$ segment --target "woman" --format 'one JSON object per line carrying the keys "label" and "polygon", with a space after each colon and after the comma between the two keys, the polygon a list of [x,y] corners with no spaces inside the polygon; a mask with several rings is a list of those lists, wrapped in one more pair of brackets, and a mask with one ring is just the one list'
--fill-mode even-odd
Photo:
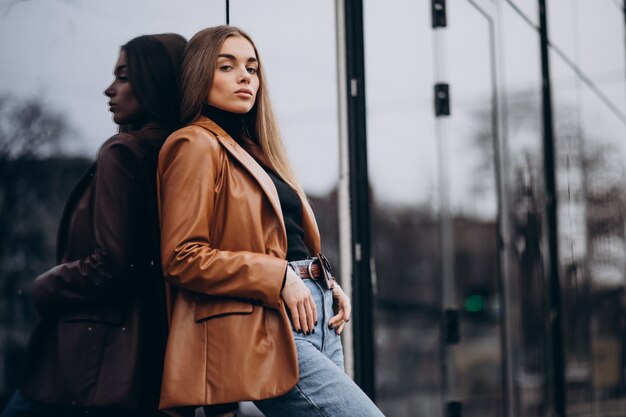
{"label": "woman", "polygon": [[124,132],[113,136],[102,145],[96,160],[81,178],[70,196],[60,223],[57,252],[59,264],[38,277],[33,283],[33,301],[41,317],[29,344],[23,382],[1,416],[148,416],[161,414],[157,410],[167,325],[164,307],[163,277],[160,269],[158,216],[156,192],[156,172],[158,153],[165,139],[177,126],[179,115],[178,84],[186,40],[177,34],[139,36],[122,46],[114,71],[115,80],[105,91],[114,120]]}
{"label": "woman", "polygon": [[252,400],[268,416],[378,416],[382,415],[363,392],[345,375],[339,335],[350,314],[350,301],[331,277],[320,251],[320,238],[313,213],[290,168],[270,104],[261,61],[250,37],[238,28],[222,26],[203,30],[190,40],[183,63],[181,117],[189,125],[171,134],[159,154],[158,179],[163,273],[171,285],[169,295],[170,331],[166,353],[161,398],[162,409],[204,405],[206,414],[218,415],[234,408],[237,401]]}

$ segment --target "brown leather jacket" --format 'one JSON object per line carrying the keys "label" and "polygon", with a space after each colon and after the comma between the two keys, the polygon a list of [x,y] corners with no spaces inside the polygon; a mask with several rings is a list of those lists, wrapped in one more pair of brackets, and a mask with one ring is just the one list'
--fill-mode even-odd
{"label": "brown leather jacket", "polygon": [[[169,304],[170,332],[166,351],[160,408],[167,409],[181,406],[216,404],[275,397],[289,391],[298,381],[297,357],[289,320],[280,294],[287,265],[285,258],[287,246],[286,233],[278,196],[272,181],[260,165],[220,127],[202,115],[192,124],[173,133],[164,144],[159,157],[158,178],[163,270],[169,284]],[[303,223],[305,242],[312,253],[318,253],[320,245],[319,232],[308,201],[303,201]]]}
{"label": "brown leather jacket", "polygon": [[157,408],[167,327],[163,279],[160,267],[158,217],[156,194],[156,169],[159,150],[169,132],[155,126],[148,126],[142,130],[116,135],[104,143],[95,162],[82,177],[68,199],[60,224],[57,249],[58,264],[38,277],[33,283],[33,301],[41,317],[30,340],[21,390],[29,397],[44,403],[96,407],[119,407],[144,410]]}

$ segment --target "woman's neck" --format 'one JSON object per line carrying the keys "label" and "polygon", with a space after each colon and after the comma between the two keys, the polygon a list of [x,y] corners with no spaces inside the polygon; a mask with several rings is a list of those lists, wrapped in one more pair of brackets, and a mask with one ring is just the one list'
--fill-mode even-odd
{"label": "woman's neck", "polygon": [[240,114],[229,112],[207,104],[203,104],[201,113],[212,120],[228,133],[232,138],[238,142],[245,141],[244,136],[244,114]]}
{"label": "woman's neck", "polygon": [[148,120],[138,119],[130,123],[127,123],[118,125],[118,130],[120,133],[127,132],[136,131],[146,129],[161,128],[161,124],[153,120]]}
{"label": "woman's neck", "polygon": [[238,114],[222,110],[207,104],[203,104],[201,113],[219,125],[223,129],[261,165],[267,169],[271,169],[271,165],[252,133],[246,128],[245,119],[245,114]]}

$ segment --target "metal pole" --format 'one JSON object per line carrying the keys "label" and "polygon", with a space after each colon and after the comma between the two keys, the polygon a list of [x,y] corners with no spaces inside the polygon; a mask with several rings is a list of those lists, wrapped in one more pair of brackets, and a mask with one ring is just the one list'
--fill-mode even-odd
{"label": "metal pole", "polygon": [[[343,290],[353,299],[351,278],[353,257],[352,257],[350,201],[349,141],[348,136],[347,103],[348,99],[346,95],[347,88],[346,77],[346,46],[345,7],[344,0],[336,0],[336,34],[337,56],[338,115],[339,160],[338,200],[340,271],[339,279]],[[354,379],[354,359],[353,328],[350,324],[344,330],[342,340],[344,351],[346,373]]]}
{"label": "metal pole", "polygon": [[543,111],[543,136],[544,166],[546,201],[545,209],[547,221],[549,258],[548,262],[549,322],[551,337],[551,353],[550,357],[552,377],[552,387],[553,416],[558,417],[566,417],[566,411],[565,373],[562,326],[561,288],[559,270],[558,233],[556,173],[556,165],[552,111],[551,86],[549,67],[548,30],[547,25],[546,0],[538,0],[539,6],[541,56]]}
{"label": "metal pole", "polygon": [[366,112],[364,60],[363,6],[362,0],[345,0],[346,53],[346,88],[345,93],[348,98],[348,134],[350,169],[350,203],[352,239],[352,274],[354,314],[353,326],[354,330],[355,364],[355,381],[371,399],[375,401],[375,363],[372,301],[373,301],[372,285],[370,237],[370,211],[366,131]]}
{"label": "metal pole", "polygon": [[501,331],[501,345],[503,356],[502,374],[504,399],[503,404],[505,417],[514,417],[518,415],[517,400],[515,385],[514,350],[514,328],[511,280],[512,276],[512,227],[509,190],[511,189],[509,178],[509,151],[506,130],[506,116],[505,109],[506,93],[503,61],[504,47],[501,11],[501,0],[496,0],[495,5],[495,16],[490,22],[490,47],[492,59],[493,122],[494,142],[494,162],[497,186],[498,206],[498,225],[500,288],[500,295],[502,316]]}
{"label": "metal pole", "polygon": [[450,109],[450,87],[447,82],[446,63],[445,55],[446,51],[445,41],[447,32],[446,0],[431,0],[432,25],[434,36],[434,63],[435,87],[434,91],[435,115],[435,136],[437,141],[439,196],[439,206],[441,287],[440,291],[441,313],[441,322],[440,363],[442,374],[442,401],[443,415],[447,417],[460,417],[462,413],[462,405],[458,393],[455,362],[455,346],[460,342],[459,320],[458,307],[456,303],[455,267],[453,221],[449,200],[449,171],[448,150],[447,146]]}
{"label": "metal pole", "polygon": [[[622,4],[622,8],[624,19],[624,32],[625,48],[626,46],[626,0],[623,0]],[[625,56],[626,58],[626,53]]]}
{"label": "metal pole", "polygon": [[228,0],[226,0],[226,25],[230,25],[230,1]]}
{"label": "metal pole", "polygon": [[[623,0],[622,5],[623,14],[624,18],[624,32],[625,48],[626,46],[626,0]],[[626,55],[625,53],[625,57],[626,59]],[[626,66],[625,67],[626,69]]]}

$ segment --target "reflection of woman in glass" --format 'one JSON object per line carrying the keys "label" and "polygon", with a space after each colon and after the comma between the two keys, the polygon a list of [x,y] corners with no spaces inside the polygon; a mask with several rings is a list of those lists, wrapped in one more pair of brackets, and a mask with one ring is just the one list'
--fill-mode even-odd
{"label": "reflection of woman in glass", "polygon": [[186,40],[175,33],[137,37],[122,47],[114,70],[115,80],[105,91],[114,120],[124,133],[117,134],[103,144],[94,163],[85,173],[70,196],[61,220],[58,239],[58,265],[39,276],[33,283],[34,304],[41,317],[29,344],[23,382],[1,416],[151,416],[160,414],[157,410],[167,325],[164,306],[163,279],[160,268],[158,216],[155,178],[159,150],[165,139],[176,127],[179,118],[178,81]]}
{"label": "reflection of woman in glass", "polygon": [[228,414],[238,400],[253,400],[267,416],[382,416],[377,408],[343,371],[343,355],[339,336],[350,313],[350,300],[329,275],[329,268],[320,252],[320,237],[313,213],[291,170],[270,105],[263,67],[251,38],[235,27],[221,26],[200,31],[189,43],[183,64],[181,117],[189,125],[171,134],[159,155],[158,179],[160,204],[163,272],[170,283],[170,327],[160,406],[167,409],[188,406],[209,405],[204,411],[210,415]]}

